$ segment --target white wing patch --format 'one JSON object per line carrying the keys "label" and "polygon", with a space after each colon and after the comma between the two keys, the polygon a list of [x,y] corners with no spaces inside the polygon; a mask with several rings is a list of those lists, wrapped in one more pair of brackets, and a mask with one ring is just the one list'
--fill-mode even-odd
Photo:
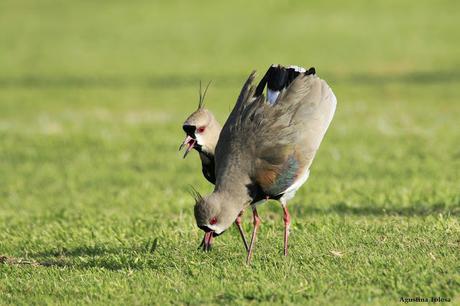
{"label": "white wing patch", "polygon": [[280,93],[280,91],[274,91],[270,89],[267,88],[267,98],[268,102],[272,105],[274,105],[278,96]]}
{"label": "white wing patch", "polygon": [[306,72],[306,69],[302,67],[294,65],[292,65],[287,68],[292,69],[293,69],[297,72],[303,73]]}

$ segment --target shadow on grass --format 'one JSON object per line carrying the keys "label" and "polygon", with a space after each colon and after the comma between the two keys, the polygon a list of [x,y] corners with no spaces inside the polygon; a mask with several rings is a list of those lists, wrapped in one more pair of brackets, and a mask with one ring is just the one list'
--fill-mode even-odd
{"label": "shadow on grass", "polygon": [[[158,253],[158,238],[155,239],[133,245],[109,246],[101,243],[93,245],[84,245],[71,248],[61,247],[35,253],[29,253],[27,258],[19,258],[11,257],[0,254],[0,264],[15,266],[23,266],[80,269],[104,269],[113,271],[126,270],[142,270],[147,269],[152,270],[176,268],[172,260]],[[416,204],[406,207],[386,207],[371,205],[352,206],[344,202],[340,202],[333,205],[322,208],[303,205],[292,205],[292,212],[296,217],[316,215],[337,215],[342,216],[351,215],[364,217],[369,216],[379,217],[390,216],[416,217],[435,216],[440,214],[454,216],[460,216],[460,204],[448,205],[443,203],[435,204]],[[173,250],[175,246],[170,246],[162,249]]]}
{"label": "shadow on grass", "polygon": [[442,215],[460,216],[460,203],[450,206],[442,203],[426,205],[428,204],[415,204],[411,206],[401,207],[385,207],[366,204],[361,205],[351,206],[344,202],[340,202],[331,206],[323,208],[297,205],[292,209],[300,216],[305,216],[314,214],[321,215],[333,214],[342,215],[373,216],[403,216],[407,217],[414,216],[426,216],[444,214]]}
{"label": "shadow on grass", "polygon": [[[116,76],[112,77],[103,76],[99,77],[59,76],[54,77],[46,76],[42,76],[4,77],[0,77],[0,88],[110,88],[114,89],[126,87],[161,88],[174,88],[192,86],[197,86],[199,80],[206,79],[213,79],[215,84],[224,85],[238,85],[245,80],[246,75],[188,75],[172,74],[159,76],[141,77],[134,76],[125,78]],[[320,76],[326,77],[336,83],[352,83],[366,85],[383,85],[393,83],[416,84],[434,84],[454,82],[460,81],[460,70],[441,70],[439,71],[413,71],[399,74],[391,73],[384,74],[362,73],[358,73],[342,76],[329,75],[325,76],[319,72]]]}
{"label": "shadow on grass", "polygon": [[125,247],[113,246],[109,247],[102,244],[91,246],[80,246],[73,248],[54,248],[46,251],[28,254],[27,258],[21,258],[5,256],[0,256],[0,263],[11,265],[26,265],[36,267],[50,267],[80,269],[89,269],[126,270],[154,269],[159,266],[154,254],[159,243],[157,238],[152,241],[150,239],[145,245],[123,246]]}

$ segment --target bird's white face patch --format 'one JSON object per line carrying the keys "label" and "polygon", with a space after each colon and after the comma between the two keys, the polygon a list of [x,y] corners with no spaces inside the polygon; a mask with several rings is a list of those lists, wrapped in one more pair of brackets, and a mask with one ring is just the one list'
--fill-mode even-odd
{"label": "bird's white face patch", "polygon": [[204,146],[204,143],[202,135],[198,134],[200,133],[195,133],[195,137],[198,145],[199,144],[200,146]]}
{"label": "bird's white face patch", "polygon": [[219,227],[219,223],[217,223],[213,225],[209,224],[206,225],[206,226],[217,234],[221,234],[225,229],[220,226]]}

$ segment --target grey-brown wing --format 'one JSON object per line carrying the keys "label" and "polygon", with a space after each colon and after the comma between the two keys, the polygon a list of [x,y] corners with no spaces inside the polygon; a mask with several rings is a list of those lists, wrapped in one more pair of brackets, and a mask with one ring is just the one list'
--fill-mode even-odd
{"label": "grey-brown wing", "polygon": [[267,195],[276,195],[285,191],[305,171],[309,168],[321,141],[334,114],[336,103],[335,96],[325,82],[315,76],[300,76],[294,80],[288,88],[280,94],[274,105],[268,104],[263,96],[255,98],[252,83],[254,77],[252,73],[248,80],[244,85],[239,98],[221,133],[216,154],[219,158],[217,174],[219,181],[219,172],[225,175],[219,168],[245,167],[254,182],[258,184]]}
{"label": "grey-brown wing", "polygon": [[255,72],[253,71],[248,78],[243,87],[232,111],[226,121],[221,131],[215,152],[216,180],[216,186],[219,186],[223,177],[235,176],[235,168],[237,173],[242,164],[239,161],[243,159],[247,162],[247,158],[243,158],[243,154],[248,153],[241,144],[245,135],[240,134],[241,122],[241,116],[248,108],[250,104],[254,102],[254,94],[255,90],[253,84],[255,76]]}
{"label": "grey-brown wing", "polygon": [[281,194],[308,171],[334,114],[336,106],[336,98],[326,82],[315,76],[299,76],[286,91],[280,94],[271,112],[266,113],[272,117],[265,119],[266,124],[261,124],[260,133],[258,130],[255,137],[257,152],[255,161],[254,176],[258,183],[267,194],[274,195]]}
{"label": "grey-brown wing", "polygon": [[258,100],[245,109],[241,115],[242,121],[240,132],[247,131],[248,137],[248,149],[253,151],[251,155],[254,156],[252,177],[259,184],[266,194],[275,196],[283,192],[309,169],[321,142],[332,119],[336,106],[336,98],[326,82],[315,76],[298,76],[285,91],[280,94],[275,104],[272,106],[262,100]]}

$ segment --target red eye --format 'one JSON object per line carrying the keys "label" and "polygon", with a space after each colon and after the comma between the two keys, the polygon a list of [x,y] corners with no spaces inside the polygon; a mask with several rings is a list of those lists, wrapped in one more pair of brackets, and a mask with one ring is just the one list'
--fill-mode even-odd
{"label": "red eye", "polygon": [[199,127],[197,130],[198,133],[201,133],[205,131],[205,127]]}
{"label": "red eye", "polygon": [[217,223],[217,219],[218,218],[214,217],[210,219],[210,224],[213,225]]}

